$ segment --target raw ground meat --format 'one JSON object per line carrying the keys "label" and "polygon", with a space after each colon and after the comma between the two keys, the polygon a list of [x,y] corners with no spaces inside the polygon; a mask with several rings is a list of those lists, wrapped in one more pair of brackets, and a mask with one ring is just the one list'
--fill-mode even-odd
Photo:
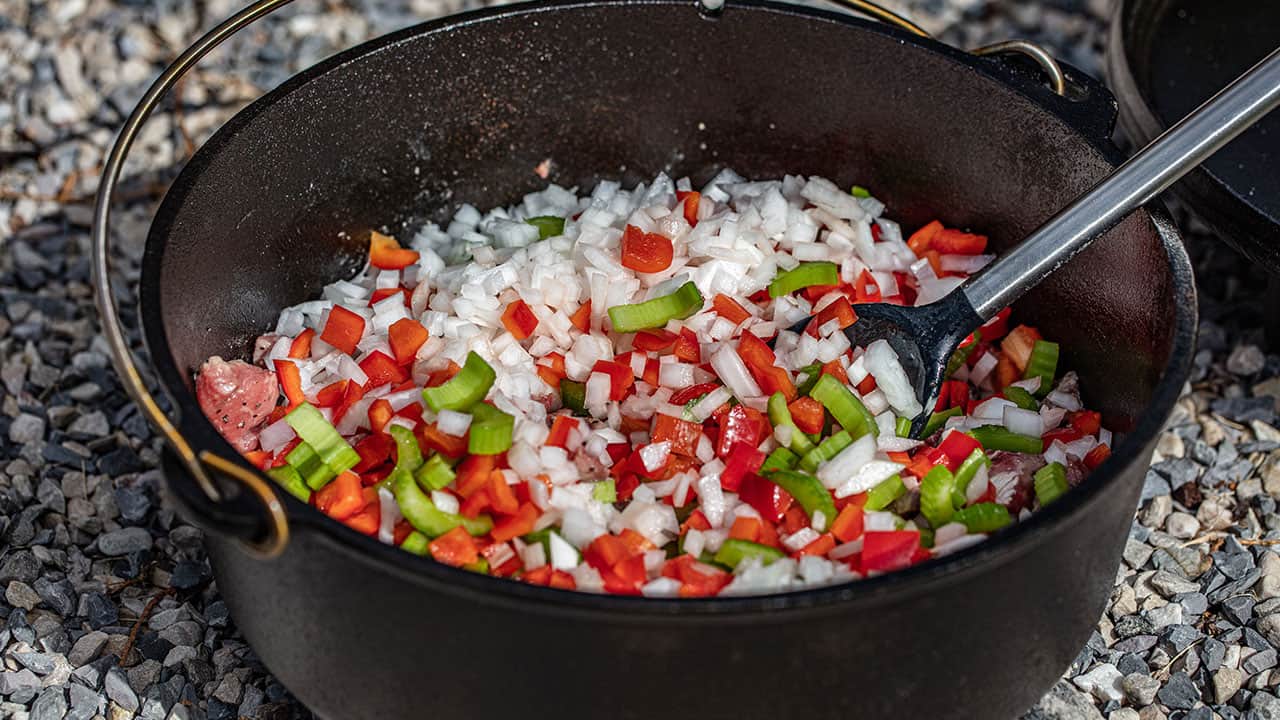
{"label": "raw ground meat", "polygon": [[258,446],[258,431],[276,405],[279,392],[275,373],[240,360],[228,362],[216,356],[207,360],[201,368],[196,381],[196,395],[201,408],[225,439],[241,452],[251,451]]}

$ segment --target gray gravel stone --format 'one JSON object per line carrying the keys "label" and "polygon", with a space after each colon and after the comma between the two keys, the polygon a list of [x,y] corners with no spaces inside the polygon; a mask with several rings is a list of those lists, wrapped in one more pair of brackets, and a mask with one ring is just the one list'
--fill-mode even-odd
{"label": "gray gravel stone", "polygon": [[1212,680],[1215,703],[1224,704],[1230,700],[1241,687],[1245,677],[1240,671],[1232,668],[1219,668],[1213,675]]}
{"label": "gray gravel stone", "polygon": [[1161,686],[1160,682],[1148,674],[1144,673],[1131,673],[1123,678],[1121,686],[1126,698],[1135,706],[1147,706],[1154,702]]}
{"label": "gray gravel stone", "polygon": [[1065,682],[1058,682],[1026,716],[1026,720],[1103,720],[1103,716],[1089,699],[1089,697]]}
{"label": "gray gravel stone", "polygon": [[136,711],[139,707],[139,701],[137,695],[130,685],[126,676],[119,668],[113,668],[107,671],[104,680],[104,686],[107,697],[122,708],[131,712]]}
{"label": "gray gravel stone", "polygon": [[150,534],[146,529],[137,527],[127,527],[100,535],[98,539],[98,548],[104,554],[110,556],[118,556],[150,549],[153,542]]}
{"label": "gray gravel stone", "polygon": [[1183,672],[1175,672],[1170,675],[1168,682],[1158,691],[1157,696],[1160,702],[1170,708],[1188,710],[1195,706],[1200,700],[1200,692],[1187,674]]}

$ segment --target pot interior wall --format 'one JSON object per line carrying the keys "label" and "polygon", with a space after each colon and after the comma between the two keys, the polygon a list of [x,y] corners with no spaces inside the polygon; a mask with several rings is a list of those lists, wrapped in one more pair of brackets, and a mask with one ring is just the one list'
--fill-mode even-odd
{"label": "pot interior wall", "polygon": [[[533,168],[549,158],[555,183],[587,187],[605,176],[634,183],[661,170],[704,180],[724,165],[752,178],[813,173],[870,187],[908,231],[933,218],[990,234],[995,248],[1008,247],[1109,168],[1099,152],[1044,108],[942,50],[924,50],[876,28],[762,7],[730,7],[719,19],[702,18],[690,2],[533,10],[464,24],[444,31],[409,32],[298,79],[243,112],[202,149],[170,192],[149,239],[143,290],[149,343],[166,383],[191,413],[190,374],[209,355],[246,357],[256,335],[271,329],[280,308],[315,296],[324,284],[359,269],[363,249],[354,238],[369,227],[387,227],[407,239],[421,220],[443,217],[463,201],[484,209],[545,186]],[[1030,296],[1019,309],[1020,316],[1063,344],[1065,366],[1080,369],[1090,399],[1120,430],[1141,413],[1169,356],[1174,316],[1168,258],[1146,214],[1128,220]]]}

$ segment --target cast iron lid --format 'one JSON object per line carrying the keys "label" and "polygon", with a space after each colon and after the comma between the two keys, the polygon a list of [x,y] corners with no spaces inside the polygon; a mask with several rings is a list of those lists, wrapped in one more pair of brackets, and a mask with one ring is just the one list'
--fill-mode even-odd
{"label": "cast iron lid", "polygon": [[[1108,51],[1108,76],[1120,102],[1122,127],[1136,143],[1146,143],[1204,101],[1280,45],[1280,2],[1252,0],[1122,0],[1113,19]],[[1246,255],[1280,274],[1280,170],[1280,112],[1274,112],[1209,159],[1202,168],[1174,186],[1174,194]]]}

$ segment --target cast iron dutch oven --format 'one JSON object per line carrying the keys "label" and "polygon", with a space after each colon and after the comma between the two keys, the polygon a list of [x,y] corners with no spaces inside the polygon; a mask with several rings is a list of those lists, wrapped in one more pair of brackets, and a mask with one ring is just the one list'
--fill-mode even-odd
{"label": "cast iron dutch oven", "polygon": [[1175,229],[1155,210],[1133,215],[1017,305],[1017,315],[1062,343],[1065,367],[1078,369],[1087,398],[1121,436],[1113,456],[1081,486],[1039,515],[949,559],[847,585],[763,597],[693,600],[651,600],[578,594],[477,576],[380,545],[279,492],[239,458],[198,411],[192,374],[207,356],[244,357],[281,308],[302,301],[363,264],[362,231],[374,226],[400,233],[465,201],[481,207],[505,204],[545,185],[532,168],[550,157],[553,182],[587,187],[603,176],[635,182],[662,170],[703,180],[726,164],[752,178],[803,172],[871,186],[908,228],[935,218],[988,231],[996,248],[1008,247],[1114,167],[1121,158],[1109,140],[1115,103],[1094,81],[1069,70],[1064,97],[1045,87],[1030,67],[968,54],[900,30],[832,12],[759,1],[735,2],[711,16],[689,0],[555,2],[478,11],[432,22],[367,43],[304,72],[237,115],[198,152],[169,191],[148,236],[141,280],[142,325],[156,375],[173,402],[171,421],[147,394],[127,353],[107,282],[108,200],[133,133],[169,83],[225,35],[283,2],[263,0],[206,37],[161,78],[136,112],[108,162],[95,224],[95,263],[105,328],[123,378],[173,447],[165,469],[169,489],[203,527],[218,584],[242,632],[271,671],[317,714],[332,719],[549,717],[648,718],[1013,717],[1035,702],[1077,654],[1105,606],[1158,429],[1187,377],[1196,311],[1192,274]]}

